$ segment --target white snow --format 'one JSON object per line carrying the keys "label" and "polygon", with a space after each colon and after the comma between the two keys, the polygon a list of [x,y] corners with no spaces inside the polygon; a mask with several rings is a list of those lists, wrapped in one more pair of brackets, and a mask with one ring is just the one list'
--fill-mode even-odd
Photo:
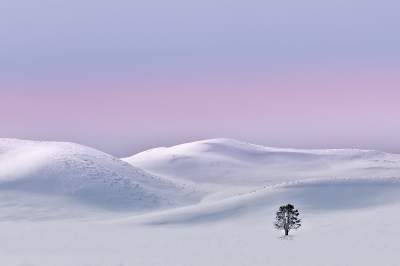
{"label": "white snow", "polygon": [[310,178],[355,177],[390,177],[397,176],[400,171],[400,156],[377,151],[352,149],[310,150],[282,149],[265,147],[229,139],[212,139],[174,146],[169,148],[157,148],[123,159],[133,165],[159,175],[188,180],[198,183],[230,184],[241,185],[260,185],[280,183],[286,181]]}
{"label": "white snow", "polygon": [[[71,143],[49,142],[39,142],[9,139],[0,139],[0,197],[5,201],[19,199],[19,206],[37,205],[40,201],[45,204],[40,207],[55,209],[66,206],[71,207],[75,204],[77,208],[86,207],[105,209],[111,211],[131,211],[139,212],[154,209],[171,207],[196,201],[195,193],[191,193],[184,188],[172,182],[148,173],[132,166],[112,156],[88,147]],[[51,203],[55,201],[65,201],[64,205],[56,207]]]}
{"label": "white snow", "polygon": [[[398,265],[397,228],[400,220],[400,156],[377,151],[351,149],[319,150],[305,150],[270,148],[227,139],[206,140],[165,148],[156,148],[121,160],[99,151],[78,144],[0,139],[0,259],[1,265],[59,266],[97,266],[160,265],[164,266],[203,265],[233,266],[246,265],[302,265],[306,266],[321,265]],[[281,239],[282,232],[275,231],[272,225],[275,212],[280,205],[291,202],[299,209],[304,224],[299,231],[291,231],[289,238]]]}

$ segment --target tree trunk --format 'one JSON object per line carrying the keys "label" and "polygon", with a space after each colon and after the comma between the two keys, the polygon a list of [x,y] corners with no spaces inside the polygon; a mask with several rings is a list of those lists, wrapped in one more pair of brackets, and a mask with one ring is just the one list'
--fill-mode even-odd
{"label": "tree trunk", "polygon": [[288,236],[289,230],[289,211],[287,210],[286,209],[285,218],[284,228],[285,232],[285,236]]}

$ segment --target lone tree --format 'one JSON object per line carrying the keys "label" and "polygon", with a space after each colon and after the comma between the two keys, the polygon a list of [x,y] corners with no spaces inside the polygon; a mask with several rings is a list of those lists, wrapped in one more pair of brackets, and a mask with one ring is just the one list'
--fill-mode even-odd
{"label": "lone tree", "polygon": [[298,229],[301,225],[301,219],[298,218],[299,214],[299,212],[292,204],[288,204],[280,207],[276,214],[276,220],[274,223],[275,228],[279,230],[284,230],[285,232],[285,236],[287,236],[290,230],[294,229]]}

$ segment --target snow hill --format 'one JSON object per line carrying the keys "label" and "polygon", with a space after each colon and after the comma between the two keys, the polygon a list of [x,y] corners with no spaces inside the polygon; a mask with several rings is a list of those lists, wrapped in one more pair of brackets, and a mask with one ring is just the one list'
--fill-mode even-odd
{"label": "snow hill", "polygon": [[286,149],[265,147],[229,139],[211,139],[168,147],[155,148],[123,159],[132,165],[158,175],[201,183],[241,185],[258,185],[277,184],[288,181],[317,178],[327,178],[344,177],[349,178],[400,177],[400,156],[372,150],[344,149],[314,150]]}
{"label": "snow hill", "polygon": [[[362,265],[366,266],[385,265],[398,265],[398,232],[400,200],[400,156],[377,151],[361,150],[304,150],[269,148],[227,139],[204,140],[168,148],[159,148],[144,152],[122,160],[96,150],[78,144],[0,139],[0,232],[4,240],[0,242],[1,260],[4,265],[76,266],[85,265],[169,265],[220,266],[265,265],[284,266],[296,264],[313,266]],[[303,224],[299,231],[292,231],[286,239],[272,225],[277,207],[292,202],[299,210]]]}
{"label": "snow hill", "polygon": [[310,212],[326,209],[361,208],[365,206],[388,204],[399,200],[400,156],[377,151],[349,149],[345,150],[305,150],[270,148],[228,139],[213,139],[184,144],[168,148],[158,148],[143,152],[122,160],[97,150],[74,143],[52,142],[43,142],[0,138],[0,218],[30,215],[38,217],[60,216],[69,217],[77,210],[84,208],[80,213],[94,212],[95,214],[118,211],[123,217],[130,216],[128,220],[142,221],[153,224],[213,221],[251,212],[259,209],[274,208],[282,202],[294,202]]}
{"label": "snow hill", "polygon": [[150,224],[188,223],[221,220],[263,210],[271,212],[283,202],[292,202],[309,213],[317,212],[321,210],[345,210],[400,203],[400,156],[372,150],[346,149],[312,150],[270,148],[229,139],[211,139],[164,148],[157,148],[123,159],[133,165],[155,174],[173,179],[195,184],[208,192],[200,204],[131,218],[126,220]]}
{"label": "snow hill", "polygon": [[[12,200],[18,206],[25,199],[24,204],[43,195],[48,200],[41,200],[41,203],[54,203],[61,198],[67,200],[70,204],[76,203],[80,205],[109,210],[118,210],[141,211],[175,206],[196,201],[195,193],[191,193],[187,189],[172,182],[148,173],[132,166],[115,157],[91,148],[72,143],[31,141],[12,139],[0,139],[0,193],[3,204],[5,200]],[[20,202],[16,203],[17,199],[9,195],[17,195]],[[59,207],[64,207],[65,201]]]}

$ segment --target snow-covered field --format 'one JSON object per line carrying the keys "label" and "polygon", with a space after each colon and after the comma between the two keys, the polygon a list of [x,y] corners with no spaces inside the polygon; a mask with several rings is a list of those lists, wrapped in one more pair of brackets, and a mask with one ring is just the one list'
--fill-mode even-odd
{"label": "snow-covered field", "polygon": [[[143,152],[128,158],[120,159],[88,147],[72,143],[40,142],[0,138],[0,265],[72,266],[189,265],[319,265],[398,265],[397,228],[400,221],[400,155],[364,150],[302,150],[269,148],[228,139],[216,139],[184,144],[168,148],[158,148]],[[291,231],[289,238],[281,238],[282,232],[275,231],[272,225],[276,209],[284,203],[293,203],[299,210],[304,224],[299,231]]]}

